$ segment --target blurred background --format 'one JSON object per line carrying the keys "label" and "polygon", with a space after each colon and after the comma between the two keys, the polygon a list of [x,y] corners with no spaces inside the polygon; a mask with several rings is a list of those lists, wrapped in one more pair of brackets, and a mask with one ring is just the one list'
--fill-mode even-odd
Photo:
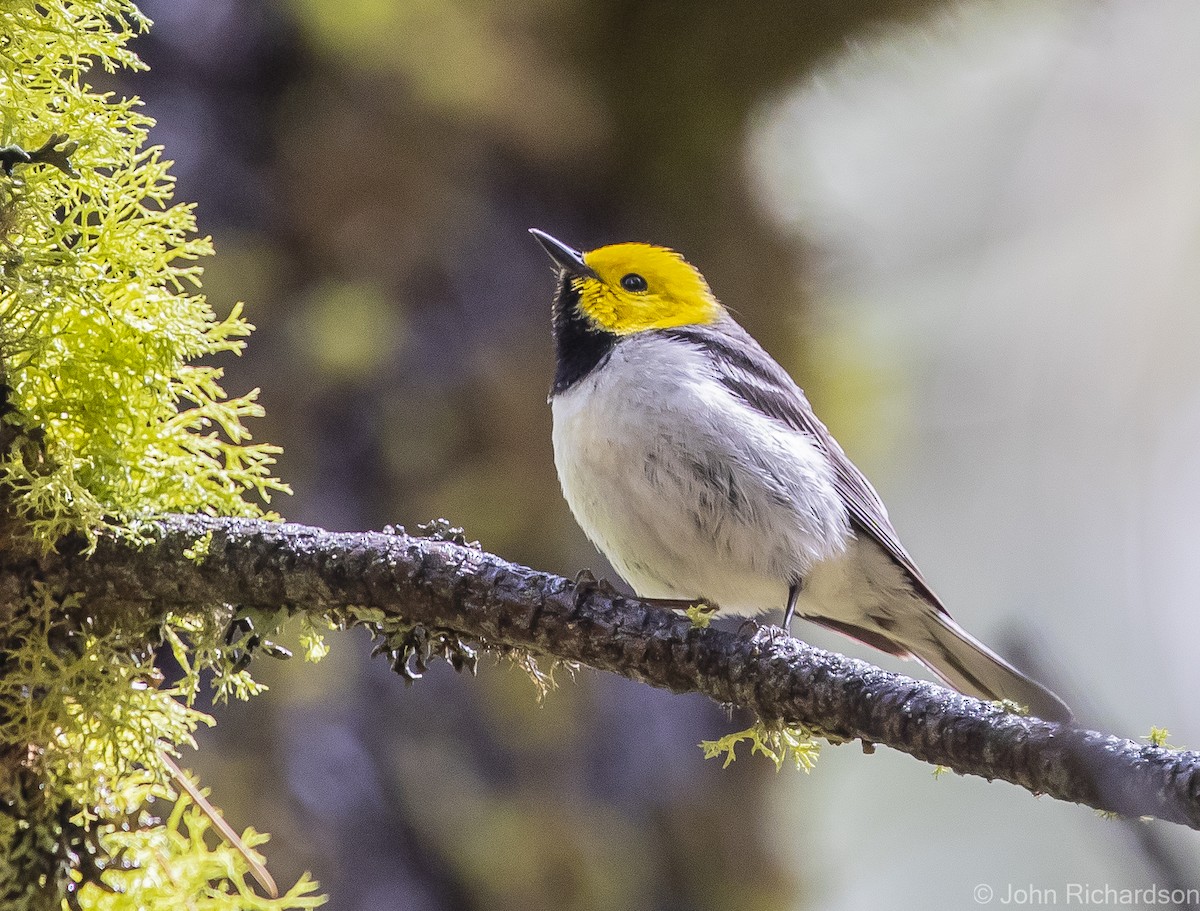
{"label": "blurred background", "polygon": [[[901,535],[958,620],[1061,692],[1086,722],[1137,737],[1164,725],[1177,745],[1199,746],[1200,535],[1200,6],[1190,0],[1060,2],[557,0],[143,0],[155,29],[137,47],[152,71],[121,77],[118,91],[142,95],[180,183],[219,252],[206,268],[206,290],[220,312],[242,299],[259,331],[226,375],[232,392],[259,386],[267,413],[255,435],[286,447],[279,469],[296,496],[274,504],[288,518],[340,530],[449,518],[496,553],[551,571],[610,571],[572,522],[553,473],[549,417],[551,268],[525,229],[536,225],[582,248],[634,238],[677,247],[702,269],[721,298],[808,390],[818,412],[885,496]],[[1007,786],[944,775],[897,753],[828,747],[810,777],[745,757],[724,772],[695,745],[748,723],[699,698],[676,697],[584,669],[539,704],[525,675],[484,660],[476,680],[439,665],[408,689],[357,635],[334,635],[324,663],[258,661],[269,695],[218,711],[220,723],[188,758],[234,823],[269,830],[268,863],[282,883],[311,868],[338,909],[969,909],[982,883],[1002,899],[1009,885],[1065,891],[1069,884],[1194,886],[1198,834],[1167,825],[1117,822]],[[799,636],[912,673],[918,671],[798,623]]]}

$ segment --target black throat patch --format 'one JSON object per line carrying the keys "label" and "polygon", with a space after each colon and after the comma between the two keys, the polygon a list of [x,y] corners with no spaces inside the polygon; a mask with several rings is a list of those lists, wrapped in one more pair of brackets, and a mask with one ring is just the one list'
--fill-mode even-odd
{"label": "black throat patch", "polygon": [[556,351],[556,371],[551,391],[552,397],[568,390],[602,364],[608,357],[617,341],[617,336],[597,328],[578,311],[579,293],[571,286],[571,277],[564,273],[560,278],[553,311],[553,329]]}

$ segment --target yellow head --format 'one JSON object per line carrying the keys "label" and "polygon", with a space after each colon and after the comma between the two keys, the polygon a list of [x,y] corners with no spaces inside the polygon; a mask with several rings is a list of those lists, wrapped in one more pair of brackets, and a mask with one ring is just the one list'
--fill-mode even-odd
{"label": "yellow head", "polygon": [[601,247],[586,253],[580,253],[540,231],[533,231],[535,235],[564,272],[566,281],[578,297],[576,306],[580,314],[600,330],[622,336],[649,330],[715,322],[724,312],[701,273],[678,253],[667,248],[640,243],[623,243]]}
{"label": "yellow head", "polygon": [[604,329],[620,336],[647,330],[714,322],[723,311],[701,273],[676,252],[667,248],[638,243],[623,243],[602,247],[584,254],[583,259],[595,276],[573,276],[572,285],[579,293],[579,310]]}

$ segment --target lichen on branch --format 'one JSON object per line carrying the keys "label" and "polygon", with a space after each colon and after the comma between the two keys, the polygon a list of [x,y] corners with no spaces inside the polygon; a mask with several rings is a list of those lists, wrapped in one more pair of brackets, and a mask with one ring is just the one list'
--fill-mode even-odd
{"label": "lichen on branch", "polygon": [[[251,441],[244,421],[261,413],[254,393],[226,396],[213,356],[239,352],[251,329],[237,304],[220,318],[200,291],[201,260],[211,252],[210,239],[196,236],[192,206],[173,200],[174,182],[162,149],[148,144],[149,121],[138,100],[95,92],[88,84],[90,70],[143,69],[129,42],[150,24],[130,0],[9,0],[0,9],[0,443],[0,904],[13,909],[75,907],[131,908],[279,909],[314,905],[313,884],[305,878],[278,901],[261,897],[245,882],[245,860],[227,844],[208,845],[195,804],[177,801],[163,756],[191,743],[192,731],[208,719],[190,706],[202,673],[211,669],[231,694],[249,694],[254,684],[234,663],[221,620],[233,612],[217,604],[148,618],[139,603],[126,603],[99,620],[78,591],[47,582],[37,561],[68,535],[89,545],[98,533],[129,534],[134,518],[181,510],[218,515],[261,516],[271,494],[287,488],[271,475],[276,447]],[[163,642],[182,646],[190,673],[177,686],[160,688],[153,653]]]}
{"label": "lichen on branch", "polygon": [[0,348],[5,370],[7,426],[34,439],[0,454],[0,485],[5,489],[10,512],[28,521],[31,534],[48,545],[66,533],[122,523],[137,514],[185,510],[256,516],[271,493],[285,488],[270,474],[277,448],[252,442],[243,420],[260,414],[255,391],[228,398],[220,384],[222,369],[196,360],[241,349],[251,329],[238,305],[220,319],[199,290],[200,260],[212,251],[210,238],[196,236],[193,206],[173,201],[174,182],[161,147],[146,144],[151,120],[139,111],[139,100],[92,93],[84,81],[90,66],[142,68],[127,42],[149,22],[126,0],[54,3],[10,2],[0,14],[7,40],[0,68],[0,143],[31,150],[54,136],[77,146],[70,159],[75,175],[60,168],[17,165],[12,177],[0,177]]}
{"label": "lichen on branch", "polygon": [[[869,750],[885,745],[960,773],[1005,780],[1035,793],[1129,816],[1152,816],[1200,829],[1200,753],[1174,750],[1015,714],[1004,708],[807,645],[770,626],[743,633],[695,626],[689,618],[620,594],[589,575],[574,582],[510,562],[458,541],[390,534],[329,532],[312,527],[255,520],[176,515],[146,526],[141,548],[115,537],[101,537],[93,560],[64,554],[54,576],[92,593],[100,617],[106,600],[116,604],[138,596],[157,610],[216,599],[267,610],[283,608],[313,617],[364,611],[479,642],[491,650],[517,649],[554,660],[584,664],[676,692],[700,692],[719,702],[752,710],[769,730],[799,726],[834,743],[858,740]],[[811,760],[802,735],[789,734],[786,741],[765,744],[776,756],[797,746]],[[199,564],[183,554],[201,537],[209,541]]]}

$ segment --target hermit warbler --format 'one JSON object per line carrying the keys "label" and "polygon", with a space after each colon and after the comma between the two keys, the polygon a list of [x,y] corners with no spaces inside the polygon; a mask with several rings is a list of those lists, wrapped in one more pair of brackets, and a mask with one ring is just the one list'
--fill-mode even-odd
{"label": "hermit warbler", "polygon": [[949,615],[900,542],[877,493],[814,414],[803,392],[721,305],[698,270],[673,250],[639,243],[614,244],[583,253],[536,229],[531,230],[560,271],[552,318],[557,364],[551,394],[555,462],[566,500],[581,527],[640,597],[683,605],[706,601],[729,613],[751,615],[783,608],[786,628],[794,613],[893,655],[916,658],[951,686],[979,698],[1010,700],[1049,720],[1069,720],[1072,713],[1059,697],[1021,673],[964,631]]}

